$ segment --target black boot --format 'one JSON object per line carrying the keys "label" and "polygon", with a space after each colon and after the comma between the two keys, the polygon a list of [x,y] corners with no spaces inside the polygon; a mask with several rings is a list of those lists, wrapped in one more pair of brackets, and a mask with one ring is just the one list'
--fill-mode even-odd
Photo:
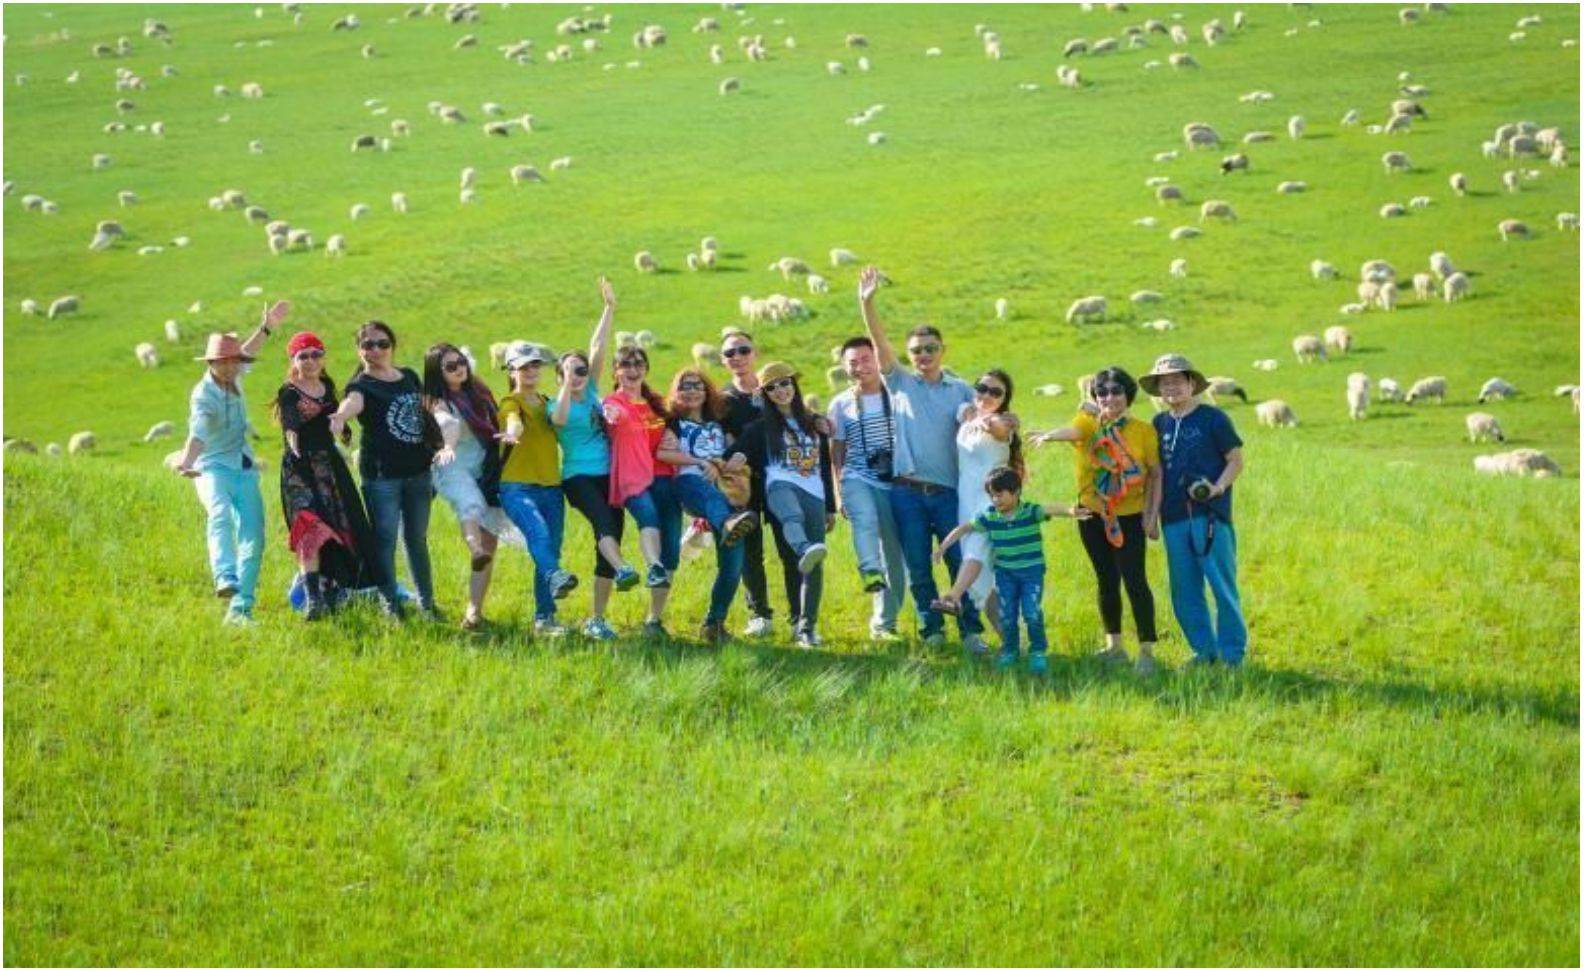
{"label": "black boot", "polygon": [[316,571],[305,573],[303,583],[306,605],[304,613],[304,620],[309,621],[318,620],[324,616],[327,610],[323,592],[322,575]]}

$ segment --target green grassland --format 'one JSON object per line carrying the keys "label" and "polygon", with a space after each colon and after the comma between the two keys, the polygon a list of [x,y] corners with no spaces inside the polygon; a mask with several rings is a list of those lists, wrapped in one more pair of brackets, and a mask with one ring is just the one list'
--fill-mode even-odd
{"label": "green grassland", "polygon": [[[1180,8],[976,7],[617,7],[603,49],[550,64],[555,24],[581,6],[485,6],[477,25],[363,7],[358,32],[328,29],[349,7],[308,7],[301,27],[278,7],[6,6],[4,95],[4,432],[43,444],[93,429],[96,456],[5,456],[5,961],[9,964],[1575,964],[1579,957],[1579,420],[1551,388],[1579,378],[1579,242],[1553,216],[1580,210],[1577,169],[1480,157],[1496,125],[1527,118],[1580,138],[1576,8],[1462,5],[1402,28],[1394,7],[1248,6],[1249,27],[1207,48],[1197,26],[1234,8],[1182,6],[1199,71],[1144,70],[1171,42],[1080,60],[1082,91],[1054,83],[1061,46]],[[421,622],[395,629],[361,609],[310,629],[283,606],[291,571],[272,476],[280,450],[264,409],[284,358],[277,338],[247,386],[266,461],[270,533],[257,630],[222,631],[208,587],[199,504],[140,436],[160,419],[181,421],[205,331],[249,328],[266,299],[284,298],[331,343],[331,373],[346,376],[355,324],[376,316],[395,326],[408,365],[429,341],[582,343],[597,313],[596,275],[615,279],[620,329],[654,329],[661,376],[737,317],[737,297],[783,291],[808,301],[811,320],[758,328],[763,354],[823,374],[829,347],[855,331],[854,268],[822,269],[832,292],[813,296],[764,268],[783,254],[820,264],[835,245],[887,269],[880,311],[893,326],[939,323],[960,374],[999,364],[1021,382],[1016,409],[1035,427],[1065,421],[1075,400],[1028,393],[1114,361],[1139,372],[1167,349],[1295,407],[1300,428],[1261,430],[1249,405],[1228,406],[1248,444],[1236,515],[1252,655],[1238,676],[1170,671],[1144,682],[1086,659],[1099,640],[1089,570],[1070,526],[1050,527],[1047,609],[1056,656],[1047,681],[1001,676],[953,654],[873,648],[844,527],[833,542],[821,652],[761,644],[531,642],[526,558],[502,557],[483,637]],[[1473,298],[1342,318],[1360,262],[1384,257],[1406,278],[1440,249],[1473,274]],[[349,255],[269,255],[260,229],[204,203],[229,187],[317,237],[346,233]],[[1352,369],[1401,380],[1447,375],[1448,402],[1347,418],[1343,380]],[[1215,151],[1152,163],[1196,119],[1233,142],[1252,129],[1281,135],[1249,149],[1253,172],[1223,178]],[[1383,123],[1403,70],[1430,89],[1427,119],[1391,139],[1336,124],[1349,107]],[[1473,455],[1516,446],[1544,449],[1565,471],[1557,480],[1490,480],[1472,473]],[[449,510],[438,509],[430,539],[442,605],[459,614],[467,564]],[[1524,393],[1494,406],[1509,446],[1470,446],[1462,431],[1481,381],[1500,374]],[[1288,342],[1348,322],[1359,340],[1351,359],[1299,367]],[[706,606],[709,558],[683,566],[670,627],[688,634]],[[1073,492],[1067,452],[1034,452],[1031,496],[1060,501]],[[1208,197],[1232,201],[1241,219],[1183,243],[1166,239]],[[1094,292],[1111,298],[1115,321],[1078,328],[1060,320],[1068,302]],[[482,102],[537,116],[536,132],[486,138]],[[415,129],[386,153],[349,153],[351,139],[401,117]],[[167,137],[101,132],[120,96],[136,102],[128,124],[165,121]],[[1182,663],[1158,549],[1151,564],[1172,669]],[[682,259],[704,234],[720,238],[723,269],[689,274]],[[53,323],[17,310],[71,292],[81,313]],[[86,251],[95,222],[118,217],[129,238],[107,253]],[[1187,207],[1158,207],[1144,179],[1159,173],[1184,189]],[[669,28],[665,47],[636,52],[629,37],[646,22]],[[424,108],[433,99],[461,106],[469,123],[444,127]],[[546,183],[513,188],[505,170],[522,161],[546,171]],[[497,46],[533,37],[536,64],[504,62]],[[480,169],[479,203],[458,205],[457,171]],[[734,41],[763,32],[771,59],[749,64]],[[1375,211],[1419,194],[1434,204],[1393,221]],[[1007,57],[986,60],[974,24],[999,31]],[[132,55],[95,60],[89,46],[126,35]],[[1523,218],[1535,238],[1503,245],[1494,227]],[[868,35],[869,73],[842,44],[849,31]],[[145,15],[172,27],[170,47],[140,36]],[[115,92],[116,66],[146,77],[147,91]],[[1509,195],[1498,178],[1513,167],[1543,170]],[[132,345],[157,343],[165,364],[140,370]],[[637,596],[615,601],[618,629],[642,618]],[[1414,171],[1386,176],[1379,156],[1406,150]],[[60,203],[55,216],[22,211],[26,191]],[[1125,295],[1148,287],[1167,300],[1135,313]],[[1343,281],[1311,281],[1312,258],[1336,263]],[[587,528],[572,516],[566,550],[587,551]],[[887,108],[864,129],[843,119],[877,102]],[[1284,137],[1290,114],[1307,116],[1308,138]],[[641,248],[671,273],[633,272]],[[217,98],[254,80],[265,99]],[[1453,171],[1470,175],[1468,198],[1446,188]],[[1179,323],[1168,335],[1137,326],[1154,316]],[[716,35],[687,30],[703,15],[723,21]],[[182,234],[192,246],[137,255]],[[1509,42],[1517,17],[1545,18]]]}

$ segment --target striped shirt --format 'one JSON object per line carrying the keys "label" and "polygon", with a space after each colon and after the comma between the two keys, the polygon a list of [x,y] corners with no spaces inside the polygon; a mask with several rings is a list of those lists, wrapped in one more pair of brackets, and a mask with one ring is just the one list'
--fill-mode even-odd
{"label": "striped shirt", "polygon": [[1023,501],[1009,514],[1003,515],[991,505],[973,519],[974,531],[986,534],[993,553],[995,569],[1010,570],[1044,569],[1040,523],[1048,518],[1040,505]]}
{"label": "striped shirt", "polygon": [[[894,422],[883,397],[885,392],[862,395],[854,388],[849,388],[834,398],[829,409],[829,418],[832,428],[831,441],[845,442],[847,446],[842,472],[843,477],[855,477],[880,488],[889,488],[889,481],[881,479],[870,463],[870,456],[882,453],[894,453]],[[862,420],[858,415],[861,407]]]}

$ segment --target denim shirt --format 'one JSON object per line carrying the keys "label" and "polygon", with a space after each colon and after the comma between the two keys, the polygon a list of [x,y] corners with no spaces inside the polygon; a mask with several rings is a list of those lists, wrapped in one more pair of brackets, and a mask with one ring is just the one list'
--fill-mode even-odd
{"label": "denim shirt", "polygon": [[190,396],[189,434],[203,442],[203,451],[194,465],[200,472],[214,468],[240,471],[254,466],[255,462],[247,434],[249,426],[241,385],[241,374],[236,380],[237,394],[229,394],[215,381],[212,373],[206,370],[203,378],[194,388]]}

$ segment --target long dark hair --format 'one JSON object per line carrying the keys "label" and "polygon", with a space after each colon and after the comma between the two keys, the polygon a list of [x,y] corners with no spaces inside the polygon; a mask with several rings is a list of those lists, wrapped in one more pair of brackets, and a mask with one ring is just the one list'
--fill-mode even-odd
{"label": "long dark hair", "polygon": [[496,400],[486,385],[477,375],[467,357],[453,344],[438,341],[425,352],[422,385],[423,403],[425,410],[430,410],[438,402],[448,400],[451,394],[444,376],[443,363],[448,356],[455,355],[467,362],[468,373],[461,390],[479,414],[494,422],[497,411]]}
{"label": "long dark hair", "polygon": [[[790,406],[792,418],[798,431],[813,438],[817,435],[813,417],[807,408],[796,376],[792,376],[793,397]],[[791,431],[779,409],[767,399],[765,405],[766,425],[772,442],[784,442],[786,433]]]}
{"label": "long dark hair", "polygon": [[696,368],[688,367],[677,372],[672,381],[667,398],[667,405],[670,416],[668,423],[675,432],[682,412],[680,401],[680,386],[685,379],[692,378],[698,379],[703,385],[705,395],[700,411],[702,421],[719,421],[725,413],[725,403],[716,386],[702,370]]}
{"label": "long dark hair", "polygon": [[[354,336],[354,348],[359,350],[365,334],[376,330],[382,333],[391,343],[392,358],[398,342],[393,330],[385,322],[375,319],[370,319],[358,328]],[[348,380],[348,385],[356,381],[365,371],[360,355],[354,370]]]}
{"label": "long dark hair", "polygon": [[[1003,385],[1005,392],[996,411],[1000,414],[1008,412],[1013,400],[1014,386],[1010,375],[1003,369],[994,368],[984,371],[983,376],[994,378]],[[1009,459],[1007,465],[1018,473],[1020,479],[1027,480],[1027,469],[1023,453],[1021,438],[1017,430],[1014,430],[1009,443]]]}
{"label": "long dark hair", "polygon": [[[669,414],[664,400],[644,380],[640,384],[640,393],[655,415],[664,420],[669,420]],[[647,354],[640,346],[625,346],[618,349],[613,359],[613,373],[618,370],[622,360],[637,357],[643,362],[646,376],[650,369],[650,363]],[[619,384],[613,377],[613,384],[618,384],[614,391],[620,391]]]}

